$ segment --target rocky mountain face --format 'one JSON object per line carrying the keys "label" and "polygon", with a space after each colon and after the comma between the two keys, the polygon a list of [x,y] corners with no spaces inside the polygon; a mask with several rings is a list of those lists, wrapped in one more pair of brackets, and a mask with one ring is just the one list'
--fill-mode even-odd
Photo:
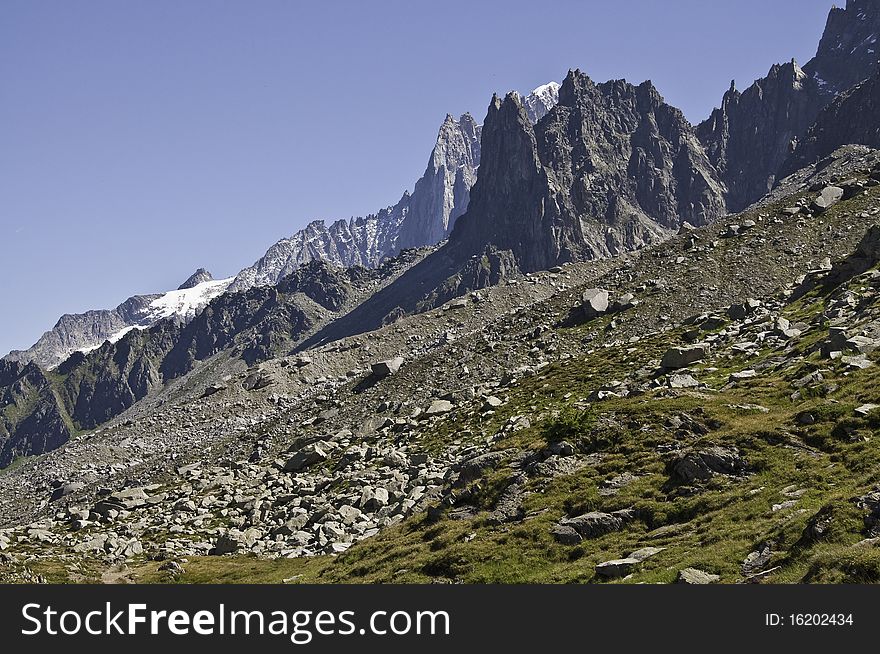
{"label": "rocky mountain face", "polygon": [[880,148],[880,123],[876,120],[880,112],[880,72],[871,78],[841,94],[821,112],[805,136],[799,141],[795,150],[780,170],[780,176],[786,176],[813,162],[828,156],[841,144],[859,144]]}
{"label": "rocky mountain face", "polygon": [[805,72],[814,79],[824,92],[832,97],[847,90],[871,76],[880,67],[880,49],[877,45],[880,34],[880,8],[875,0],[847,0],[845,8],[835,7],[830,10],[825,29],[815,57],[803,67]]}
{"label": "rocky mountain face", "polygon": [[[375,267],[382,259],[396,254],[404,249],[436,244],[448,237],[457,219],[467,210],[471,188],[475,183],[481,159],[481,128],[469,113],[456,119],[449,114],[443,122],[425,172],[416,183],[412,193],[406,192],[396,204],[366,217],[337,221],[329,225],[316,220],[292,236],[276,243],[252,266],[241,271],[231,285],[230,290],[240,290],[256,285],[272,285],[303,263],[313,259],[321,259],[340,267],[355,266]],[[525,97],[524,103],[533,122],[542,117],[557,101],[559,84],[551,82],[536,89]]]}
{"label": "rocky mountain face", "polygon": [[55,449],[71,437],[71,426],[65,414],[60,408],[51,383],[44,372],[36,364],[5,360],[0,360],[0,468],[7,466],[19,457],[34,455]]}
{"label": "rocky mountain face", "polygon": [[728,190],[726,200],[731,210],[738,211],[764,196],[779,178],[780,167],[792,153],[793,147],[806,133],[821,111],[834,97],[878,70],[878,57],[875,43],[880,33],[880,7],[872,0],[848,0],[846,8],[832,8],[816,56],[802,68],[793,60],[787,64],[773,66],[766,77],[756,81],[742,93],[736,90],[734,83],[724,96],[720,107],[712,112],[711,116],[697,127],[697,134],[712,164],[718,171]]}
{"label": "rocky mountain face", "polygon": [[682,112],[668,105],[648,81],[636,87],[621,80],[597,85],[580,71],[570,71],[559,91],[558,102],[534,127],[517,95],[492,99],[483,135],[483,161],[469,210],[451,236],[451,244],[470,253],[480,252],[487,243],[500,250],[510,250],[522,271],[545,269],[564,262],[616,255],[662,238],[666,231],[678,229],[683,222],[701,226],[724,214],[723,188]]}
{"label": "rocky mountain face", "polygon": [[[880,336],[880,181],[880,152],[850,146],[786,179],[759,205],[618,257],[590,260],[522,275],[372,331],[247,366],[193,369],[96,431],[0,474],[0,581],[97,580],[110,570],[130,581],[187,582],[211,574],[238,581],[290,579],[306,582],[543,582],[730,583],[854,582],[877,578],[876,538],[880,532],[880,493],[876,478]],[[289,288],[344,312],[380,283],[375,270],[345,272],[306,267]]]}
{"label": "rocky mountain face", "polygon": [[161,320],[172,318],[183,321],[191,319],[212,299],[225,291],[232,279],[214,280],[210,273],[200,268],[175,291],[157,294],[132,296],[114,309],[89,311],[79,314],[66,314],[28,350],[11,352],[4,358],[13,361],[34,362],[44,369],[55,368],[75,352],[95,349],[106,341],[115,342],[131,330],[147,328]]}
{"label": "rocky mountain face", "polygon": [[468,210],[456,223],[446,244],[356,309],[312,337],[306,344],[372,329],[400,315],[436,306],[464,293],[493,285],[515,273],[545,270],[564,263],[614,256],[664,239],[684,224],[704,225],[725,214],[724,189],[682,112],[666,104],[649,81],[637,87],[620,80],[597,85],[580,71],[571,71],[559,89],[558,104],[533,126],[518,94],[492,98],[483,128],[481,165]]}

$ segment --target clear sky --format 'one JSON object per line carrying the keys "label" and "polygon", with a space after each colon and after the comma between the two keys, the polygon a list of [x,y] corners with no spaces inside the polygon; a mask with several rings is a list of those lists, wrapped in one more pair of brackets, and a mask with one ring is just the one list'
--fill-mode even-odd
{"label": "clear sky", "polygon": [[321,1],[267,0],[1,0],[0,5],[0,353],[29,346],[64,313],[112,307],[130,295],[176,288],[196,267],[205,266],[217,277],[229,276],[256,260],[272,243],[315,219],[336,219],[371,213],[398,200],[422,173],[444,114],[470,111],[481,123],[492,92],[527,91],[578,67],[595,79],[652,80],[666,99],[697,123],[716,105],[734,77],[742,89],[776,62],[808,60],[815,52],[831,0],[579,0],[429,0]]}

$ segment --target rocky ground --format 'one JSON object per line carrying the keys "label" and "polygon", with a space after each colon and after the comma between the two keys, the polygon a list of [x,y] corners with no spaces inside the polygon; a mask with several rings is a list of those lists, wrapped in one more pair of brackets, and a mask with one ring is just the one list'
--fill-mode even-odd
{"label": "rocky ground", "polygon": [[622,580],[697,583],[755,581],[880,581],[880,496],[875,438],[880,421],[876,347],[880,338],[880,230],[880,158],[875,151],[852,146],[788,179],[758,206],[700,229],[683,228],[673,239],[618,258],[566,266],[515,278],[381,328],[248,368],[225,351],[104,426],[38,458],[24,460],[0,473],[0,578],[4,581],[419,581],[549,582]]}

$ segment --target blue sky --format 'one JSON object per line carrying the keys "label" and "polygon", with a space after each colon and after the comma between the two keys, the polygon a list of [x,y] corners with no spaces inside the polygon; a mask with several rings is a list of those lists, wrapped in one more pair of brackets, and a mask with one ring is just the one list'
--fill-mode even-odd
{"label": "blue sky", "polygon": [[636,83],[651,78],[665,98],[697,123],[716,105],[734,77],[742,89],[776,62],[812,57],[832,3],[828,0],[632,1],[411,1],[149,0],[3,0],[0,7],[0,353],[28,346],[63,313],[114,306],[132,294],[174,289],[197,267],[207,267],[218,277],[231,275],[258,258],[270,244],[316,218],[335,219],[370,213],[395,202],[422,173],[444,114],[470,111],[481,123],[492,92],[527,91],[578,66],[597,81],[622,77]]}

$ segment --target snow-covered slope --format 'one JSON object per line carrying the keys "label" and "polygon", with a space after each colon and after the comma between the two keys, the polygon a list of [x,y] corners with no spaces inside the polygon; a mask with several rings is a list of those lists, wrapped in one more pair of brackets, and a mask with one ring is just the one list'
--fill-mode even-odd
{"label": "snow-covered slope", "polygon": [[163,319],[174,318],[185,322],[191,319],[214,298],[226,291],[233,279],[214,280],[208,272],[200,269],[177,290],[157,294],[133,296],[114,309],[94,310],[79,314],[66,314],[28,350],[11,352],[4,358],[27,362],[32,361],[47,369],[56,367],[76,351],[88,352],[102,345],[105,341],[116,342],[133,329],[144,329]]}
{"label": "snow-covered slope", "polygon": [[560,84],[554,81],[548,83],[538,87],[523,98],[523,104],[531,122],[536,123],[558,103],[558,99]]}
{"label": "snow-covered slope", "polygon": [[153,300],[148,306],[144,319],[151,324],[163,319],[174,317],[178,317],[184,320],[191,319],[212,299],[223,293],[229,286],[234,278],[206,281],[191,287],[168,292]]}

